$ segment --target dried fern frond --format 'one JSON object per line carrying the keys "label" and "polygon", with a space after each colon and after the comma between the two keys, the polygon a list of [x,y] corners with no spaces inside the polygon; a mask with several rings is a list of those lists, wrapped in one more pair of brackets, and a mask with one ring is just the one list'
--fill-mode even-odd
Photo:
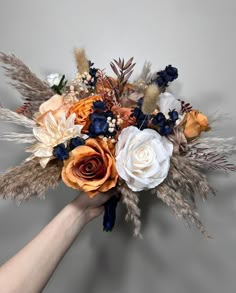
{"label": "dried fern frond", "polygon": [[74,54],[77,66],[77,68],[79,72],[79,73],[83,74],[85,72],[89,72],[89,62],[86,56],[85,50],[81,48],[75,48],[74,50]]}
{"label": "dried fern frond", "polygon": [[118,186],[118,189],[121,194],[121,200],[125,205],[127,209],[127,213],[125,219],[127,221],[132,221],[134,225],[134,236],[141,238],[142,238],[141,231],[141,225],[140,216],[141,212],[139,207],[138,206],[139,201],[138,194],[132,191],[126,184],[122,184],[121,186]]}
{"label": "dried fern frond", "polygon": [[0,175],[0,195],[5,199],[15,199],[20,201],[29,199],[34,196],[38,197],[43,198],[46,191],[50,188],[55,188],[58,184],[60,180],[61,176],[61,172],[62,166],[60,162],[54,160],[49,163],[46,168],[42,168],[37,160],[32,160],[27,162],[24,162],[20,165],[13,168],[9,170],[4,174]]}
{"label": "dried fern frond", "polygon": [[23,126],[27,128],[32,128],[36,126],[36,124],[34,120],[28,118],[21,114],[19,114],[10,110],[6,108],[1,108],[0,106],[0,119],[4,121],[4,122],[8,122],[13,123],[18,125]]}
{"label": "dried fern frond", "polygon": [[50,98],[54,94],[52,90],[47,83],[41,80],[33,73],[30,70],[20,59],[13,55],[8,55],[0,52],[0,62],[6,65],[2,67],[5,69],[6,75],[8,77],[13,81],[9,83],[23,96],[25,101],[24,105],[17,110],[17,112],[22,114],[28,117],[32,117],[34,113],[38,111],[39,105]]}
{"label": "dried fern frond", "polygon": [[225,154],[229,154],[229,155],[236,151],[235,137],[225,138],[213,137],[209,137],[203,138],[201,137],[194,141],[189,144],[189,149],[192,154],[197,153],[202,151],[205,153],[212,153]]}
{"label": "dried fern frond", "polygon": [[207,168],[213,170],[220,169],[222,170],[236,172],[236,165],[233,164],[228,162],[228,157],[225,155],[219,153],[213,152],[207,152],[206,153],[204,149],[197,148],[194,152],[189,151],[187,155],[187,157],[192,159],[192,164],[195,164],[198,168],[202,169]]}
{"label": "dried fern frond", "polygon": [[207,232],[204,226],[201,221],[200,222],[199,216],[195,209],[185,200],[179,192],[173,189],[165,183],[163,183],[151,191],[168,206],[171,208],[177,217],[181,217],[184,218],[189,224],[189,222],[193,224],[200,230],[202,234],[209,238],[211,238]]}
{"label": "dried fern frond", "polygon": [[133,63],[133,59],[135,58],[132,57],[125,63],[124,59],[119,58],[119,60],[118,61],[114,59],[114,62],[111,62],[110,65],[113,71],[116,75],[117,76],[117,80],[115,84],[113,83],[115,94],[118,100],[122,95],[125,87],[125,86],[133,72],[133,69],[135,65],[135,63]]}

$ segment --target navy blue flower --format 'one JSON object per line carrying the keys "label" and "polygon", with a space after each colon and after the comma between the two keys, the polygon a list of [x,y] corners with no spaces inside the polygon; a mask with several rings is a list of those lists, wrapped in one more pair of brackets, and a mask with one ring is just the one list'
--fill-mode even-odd
{"label": "navy blue flower", "polygon": [[112,231],[113,228],[115,224],[116,216],[116,210],[119,199],[115,196],[113,196],[104,204],[105,212],[104,210],[103,225],[103,230],[107,232]]}
{"label": "navy blue flower", "polygon": [[143,102],[143,97],[139,98],[137,102],[137,106],[140,108],[142,108]]}
{"label": "navy blue flower", "polygon": [[137,107],[132,110],[132,112],[131,117],[135,117],[136,119],[136,126],[141,130],[142,130],[148,127],[149,119],[149,115],[145,115],[139,107]]}
{"label": "navy blue flower", "polygon": [[90,81],[88,82],[89,86],[94,87],[96,86],[97,80],[97,73],[98,69],[96,68],[91,68],[90,66],[89,73],[91,76],[92,77]]}
{"label": "navy blue flower", "polygon": [[178,69],[170,65],[168,65],[167,67],[166,65],[165,71],[168,77],[168,81],[171,82],[178,78]]}
{"label": "navy blue flower", "polygon": [[178,120],[179,116],[178,112],[174,110],[171,111],[170,110],[168,114],[170,118],[173,122],[176,122]]}
{"label": "navy blue flower", "polygon": [[167,136],[173,133],[174,123],[170,120],[166,120],[166,123],[162,126],[161,126],[159,130],[159,134],[163,136]]}
{"label": "navy blue flower", "polygon": [[166,118],[164,114],[161,112],[160,112],[152,118],[152,123],[155,125],[159,125],[160,127],[164,126],[166,122]]}
{"label": "navy blue flower", "polygon": [[105,102],[101,101],[97,101],[93,102],[93,109],[96,110],[101,111],[105,111],[106,110],[106,106]]}
{"label": "navy blue flower", "polygon": [[68,159],[69,157],[69,153],[64,144],[65,143],[60,143],[62,144],[59,144],[53,148],[53,156],[62,161]]}
{"label": "navy blue flower", "polygon": [[70,140],[69,147],[70,151],[76,148],[77,147],[85,144],[85,140],[82,138],[78,136],[78,137],[73,138]]}
{"label": "navy blue flower", "polygon": [[109,126],[108,124],[106,115],[103,114],[105,113],[99,113],[95,112],[90,115],[90,119],[91,123],[89,127],[89,132],[90,136],[95,137],[101,135],[106,135],[108,131]]}
{"label": "navy blue flower", "polygon": [[178,69],[172,66],[173,65],[168,65],[164,70],[157,72],[157,74],[156,78],[151,81],[155,83],[160,87],[163,88],[166,88],[168,85],[168,83],[173,81],[178,78]]}

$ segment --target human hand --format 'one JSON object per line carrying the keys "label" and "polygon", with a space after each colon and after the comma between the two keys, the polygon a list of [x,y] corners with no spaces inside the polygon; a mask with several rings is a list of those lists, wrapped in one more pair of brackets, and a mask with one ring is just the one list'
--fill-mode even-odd
{"label": "human hand", "polygon": [[97,217],[103,213],[104,211],[104,205],[107,200],[108,200],[118,192],[114,189],[113,189],[106,192],[97,194],[95,197],[91,198],[84,192],[81,192],[69,205],[76,209],[83,214],[83,216],[85,223],[86,224],[93,219]]}

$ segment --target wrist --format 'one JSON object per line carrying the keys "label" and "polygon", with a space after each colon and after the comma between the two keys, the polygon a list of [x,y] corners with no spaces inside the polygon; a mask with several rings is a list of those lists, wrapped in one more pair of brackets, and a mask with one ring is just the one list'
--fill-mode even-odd
{"label": "wrist", "polygon": [[70,228],[72,227],[79,230],[79,231],[83,229],[83,227],[87,224],[86,217],[86,210],[79,207],[72,202],[68,204],[67,204],[63,210],[63,212],[65,216],[65,222]]}

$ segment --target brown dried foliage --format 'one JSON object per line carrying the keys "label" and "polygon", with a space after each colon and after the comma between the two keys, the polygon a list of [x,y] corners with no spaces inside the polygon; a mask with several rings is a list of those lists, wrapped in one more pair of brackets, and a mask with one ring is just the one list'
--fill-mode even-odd
{"label": "brown dried foliage", "polygon": [[118,61],[114,59],[114,62],[111,62],[110,65],[113,71],[116,75],[117,77],[117,81],[115,82],[111,79],[109,80],[115,92],[115,94],[118,101],[121,96],[122,96],[125,86],[133,72],[133,69],[135,65],[135,63],[133,63],[133,59],[135,58],[131,57],[127,62],[123,61],[125,60],[120,58],[119,59]]}
{"label": "brown dried foliage", "polygon": [[50,188],[55,188],[60,180],[61,176],[61,163],[55,160],[51,161],[46,168],[42,168],[37,159],[35,159],[27,162],[24,162],[20,165],[10,169],[4,174],[0,175],[0,195],[5,199],[27,200],[34,196],[42,198],[44,197],[44,193]]}

